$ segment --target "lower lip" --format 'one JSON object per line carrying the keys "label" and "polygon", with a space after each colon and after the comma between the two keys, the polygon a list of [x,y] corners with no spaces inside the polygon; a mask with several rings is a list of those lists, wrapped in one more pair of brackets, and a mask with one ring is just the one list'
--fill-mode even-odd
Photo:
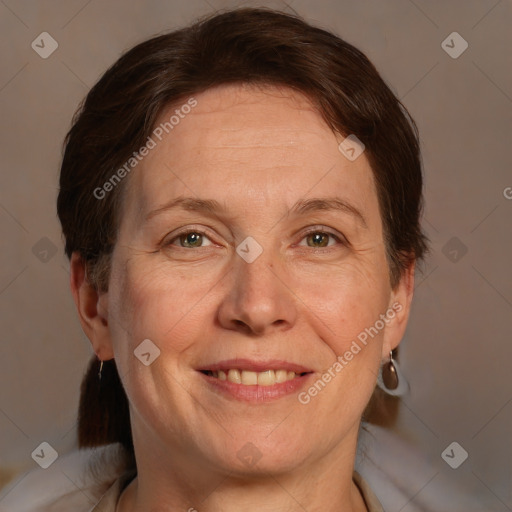
{"label": "lower lip", "polygon": [[291,380],[268,386],[252,385],[248,385],[233,383],[227,380],[221,380],[215,377],[199,372],[201,376],[205,378],[206,382],[215,390],[226,396],[226,395],[235,399],[248,402],[264,402],[274,400],[297,392],[304,387],[313,374],[312,372],[301,376],[297,376]]}

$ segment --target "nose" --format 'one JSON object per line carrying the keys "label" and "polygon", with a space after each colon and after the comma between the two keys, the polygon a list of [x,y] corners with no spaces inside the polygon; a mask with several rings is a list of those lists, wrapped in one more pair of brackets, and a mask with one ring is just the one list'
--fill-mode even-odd
{"label": "nose", "polygon": [[221,325],[226,329],[235,330],[248,334],[263,335],[275,330],[287,330],[292,327],[296,320],[297,315],[296,304],[293,293],[287,285],[285,272],[268,257],[265,252],[250,264],[237,256],[228,277],[229,287],[219,307],[218,318]]}

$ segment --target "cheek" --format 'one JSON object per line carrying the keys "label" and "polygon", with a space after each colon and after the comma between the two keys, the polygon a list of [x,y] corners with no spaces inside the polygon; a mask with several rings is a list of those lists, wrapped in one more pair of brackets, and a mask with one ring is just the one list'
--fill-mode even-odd
{"label": "cheek", "polygon": [[190,272],[175,268],[170,269],[164,262],[155,263],[151,261],[151,255],[133,257],[123,266],[122,271],[116,273],[113,315],[119,319],[120,330],[115,337],[114,344],[117,355],[132,351],[145,339],[150,339],[159,347],[172,352],[184,350],[201,324],[197,314],[205,310],[201,307],[212,286],[212,277],[203,272],[194,272],[194,278],[190,279]]}
{"label": "cheek", "polygon": [[[109,310],[109,315],[113,313],[114,324],[111,328],[116,361],[124,387],[135,410],[144,412],[143,417],[150,417],[160,408],[162,395],[169,403],[179,404],[185,400],[182,388],[169,376],[180,374],[180,357],[198,338],[199,327],[204,324],[204,319],[198,319],[198,312],[202,309],[195,306],[208,289],[184,293],[184,280],[179,272],[171,272],[162,265],[151,265],[148,257],[137,256],[121,267],[122,271],[114,273],[116,278],[112,280],[113,308]],[[147,366],[135,355],[149,352],[152,360],[154,353],[159,355]],[[144,353],[139,347],[144,347]]]}
{"label": "cheek", "polygon": [[342,267],[326,272],[302,275],[297,295],[304,298],[303,303],[323,322],[325,338],[333,350],[338,354],[357,337],[360,332],[374,324],[385,310],[388,304],[390,290],[387,271],[374,263],[366,265],[346,262]]}
{"label": "cheek", "polygon": [[366,405],[374,389],[381,357],[383,329],[374,329],[376,323],[381,327],[380,315],[385,313],[388,306],[390,290],[387,269],[373,262],[367,265],[347,264],[325,275],[306,276],[302,281],[300,294],[308,308],[304,309],[322,342],[314,344],[323,355],[324,371],[316,385],[307,390],[303,400],[318,400],[316,406],[327,414],[331,414],[341,422],[350,419],[356,421]]}

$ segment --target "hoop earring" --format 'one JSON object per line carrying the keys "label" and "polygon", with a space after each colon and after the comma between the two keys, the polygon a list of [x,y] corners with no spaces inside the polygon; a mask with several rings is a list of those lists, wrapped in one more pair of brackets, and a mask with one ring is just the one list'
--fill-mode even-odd
{"label": "hoop earring", "polygon": [[100,361],[100,365],[99,369],[98,376],[99,381],[101,381],[102,376],[103,362],[104,361]]}
{"label": "hoop earring", "polygon": [[397,362],[393,358],[393,350],[390,351],[389,361],[382,365],[377,381],[377,385],[388,394],[392,396],[403,396],[408,392],[409,386]]}

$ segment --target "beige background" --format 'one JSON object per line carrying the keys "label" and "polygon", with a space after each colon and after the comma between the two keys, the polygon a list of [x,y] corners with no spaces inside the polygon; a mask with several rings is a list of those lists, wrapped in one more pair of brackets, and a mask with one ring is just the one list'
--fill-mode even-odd
{"label": "beige background", "polygon": [[[413,1],[409,0],[318,1],[293,0],[286,5],[281,2],[248,3],[294,11],[335,32],[365,52],[411,112],[420,128],[426,179],[426,208],[424,226],[434,246],[423,275],[418,277],[413,313],[401,353],[401,365],[412,389],[405,398],[397,433],[415,445],[438,469],[435,478],[458,480],[496,504],[496,510],[512,510],[512,344],[511,201],[504,196],[508,187],[512,187],[512,31],[512,3],[508,0]],[[75,419],[80,379],[92,351],[80,327],[68,287],[68,263],[64,255],[55,208],[61,144],[77,105],[93,84],[122,51],[152,35],[178,27],[203,14],[241,3],[212,0],[166,1],[76,0],[63,2],[1,0],[0,5],[0,67],[1,149],[0,224],[2,249],[0,253],[0,468],[21,471],[35,467],[30,453],[44,440],[62,454],[75,448]],[[439,455],[454,440],[469,452],[469,460],[456,470],[450,469]],[[33,40],[46,30],[60,45],[48,59],[43,59],[30,47]],[[470,44],[467,50],[455,60],[440,45],[455,30]]]}

